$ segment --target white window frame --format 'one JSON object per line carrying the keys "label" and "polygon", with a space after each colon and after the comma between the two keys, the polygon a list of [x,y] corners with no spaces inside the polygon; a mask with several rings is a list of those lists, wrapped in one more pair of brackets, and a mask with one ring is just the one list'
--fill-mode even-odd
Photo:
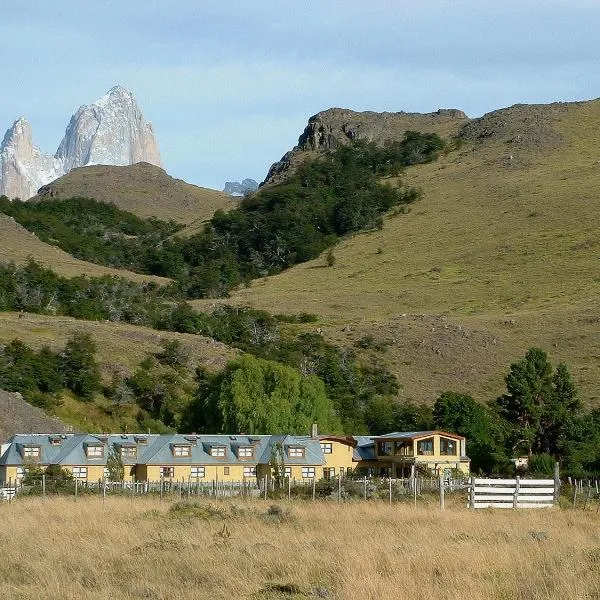
{"label": "white window frame", "polygon": [[315,467],[305,466],[307,467],[302,467],[302,478],[307,479],[311,479],[315,478]]}
{"label": "white window frame", "polygon": [[104,454],[104,447],[99,445],[90,445],[86,447],[86,454],[87,458],[103,458]]}
{"label": "white window frame", "polygon": [[245,466],[243,470],[243,476],[246,477],[256,477],[257,475],[257,470],[256,466]]}
{"label": "white window frame", "polygon": [[16,478],[18,479],[22,479],[27,474],[27,470],[25,467],[21,466],[18,466],[16,470]]}
{"label": "white window frame", "polygon": [[220,458],[224,458],[226,455],[226,446],[212,446],[210,449],[210,456]]}
{"label": "white window frame", "polygon": [[76,479],[87,479],[88,473],[88,468],[85,466],[74,466],[76,467],[72,467],[72,476]]}
{"label": "white window frame", "polygon": [[121,450],[120,453],[122,458],[126,459],[137,458],[137,447],[133,446],[121,446]]}
{"label": "white window frame", "polygon": [[200,479],[205,478],[206,474],[206,467],[204,466],[192,466],[190,472],[190,477],[193,479]]}
{"label": "white window frame", "polygon": [[284,477],[291,478],[292,474],[292,468],[288,466],[287,466],[285,467],[284,468]]}
{"label": "white window frame", "polygon": [[41,448],[38,446],[24,446],[23,449],[23,457],[26,458],[39,459],[41,454]]}
{"label": "white window frame", "polygon": [[304,447],[295,446],[291,446],[289,447],[288,448],[288,456],[291,458],[304,458],[305,454],[305,450]]}
{"label": "white window frame", "polygon": [[104,467],[103,474],[103,476],[105,480],[109,480],[110,476],[110,472],[108,467]]}
{"label": "white window frame", "polygon": [[172,466],[161,466],[160,469],[160,477],[163,478],[173,478],[174,476],[174,467]]}
{"label": "white window frame", "polygon": [[191,457],[191,445],[183,444],[175,444],[172,448],[173,456],[178,457]]}
{"label": "white window frame", "polygon": [[254,447],[252,446],[240,446],[238,449],[238,457],[241,458],[253,458],[254,456]]}
{"label": "white window frame", "polygon": [[321,442],[320,444],[323,454],[332,454],[333,447],[331,442]]}

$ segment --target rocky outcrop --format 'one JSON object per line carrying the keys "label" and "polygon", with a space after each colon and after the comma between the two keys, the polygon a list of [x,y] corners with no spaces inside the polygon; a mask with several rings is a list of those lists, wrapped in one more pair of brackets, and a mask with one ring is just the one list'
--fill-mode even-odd
{"label": "rocky outcrop", "polygon": [[247,193],[256,191],[259,186],[255,180],[246,178],[240,182],[226,182],[225,186],[223,191],[228,194],[235,196],[242,196]]}
{"label": "rocky outcrop", "polygon": [[99,164],[127,166],[143,161],[160,166],[160,157],[156,140],[151,125],[145,121],[132,93],[117,85],[96,102],[88,106],[81,106],[71,119],[55,156],[42,153],[33,143],[30,124],[23,118],[18,119],[7,132],[0,147],[0,193],[12,198],[30,199],[39,188],[77,167]]}
{"label": "rocky outcrop", "polygon": [[275,183],[284,179],[287,173],[294,169],[303,159],[311,153],[327,151],[356,139],[365,139],[383,144],[387,140],[401,139],[406,131],[412,130],[428,133],[436,133],[443,137],[455,136],[469,120],[464,112],[454,109],[442,109],[432,113],[382,112],[358,112],[347,109],[332,108],[312,116],[294,148],[283,156],[281,160],[272,165],[263,184]]}
{"label": "rocky outcrop", "polygon": [[9,438],[17,433],[65,433],[73,430],[72,427],[66,425],[56,418],[48,416],[42,409],[32,406],[25,401],[20,393],[11,393],[0,390],[0,442],[5,443]]}

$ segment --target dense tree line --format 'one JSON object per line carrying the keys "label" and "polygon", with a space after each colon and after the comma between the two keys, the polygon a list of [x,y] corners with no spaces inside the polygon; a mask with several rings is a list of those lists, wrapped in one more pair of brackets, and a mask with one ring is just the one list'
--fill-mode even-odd
{"label": "dense tree line", "polygon": [[5,197],[0,198],[0,211],[12,217],[43,240],[57,245],[74,256],[92,262],[175,279],[179,296],[187,298],[216,297],[224,296],[234,287],[258,277],[276,273],[295,264],[315,258],[346,234],[383,226],[383,214],[395,206],[412,203],[420,194],[415,188],[394,187],[381,182],[382,177],[396,175],[406,166],[432,160],[445,148],[445,142],[436,135],[407,132],[403,139],[381,146],[360,140],[339,148],[317,159],[306,161],[285,183],[264,188],[244,199],[237,208],[227,213],[218,211],[200,233],[187,238],[175,236],[180,226],[155,219],[141,219],[112,205],[88,199],[46,200],[34,203],[11,202]]}

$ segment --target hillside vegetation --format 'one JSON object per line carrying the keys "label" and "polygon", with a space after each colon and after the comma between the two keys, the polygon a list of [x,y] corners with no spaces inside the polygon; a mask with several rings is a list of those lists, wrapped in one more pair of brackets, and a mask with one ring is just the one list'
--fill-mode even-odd
{"label": "hillside vegetation", "polygon": [[142,218],[152,217],[166,221],[171,220],[194,227],[211,218],[217,209],[227,210],[235,206],[236,200],[229,195],[215,190],[199,187],[171,177],[162,169],[148,163],[139,163],[128,166],[119,166],[99,165],[77,168],[42,188],[32,202],[52,198],[86,197],[113,204],[122,210],[130,212]]}
{"label": "hillside vegetation", "polygon": [[546,348],[554,360],[564,360],[571,366],[585,402],[597,403],[600,383],[600,339],[598,258],[600,219],[597,191],[600,185],[600,166],[595,133],[600,123],[600,101],[543,106],[518,106],[488,115],[467,125],[460,150],[441,157],[436,161],[409,169],[406,181],[424,190],[424,197],[403,217],[387,216],[382,229],[346,239],[335,250],[335,265],[329,269],[324,256],[234,292],[232,301],[278,312],[294,312],[298,306],[325,319],[327,339],[352,343],[368,333],[389,343],[381,356],[399,376],[407,396],[429,401],[449,386],[473,393],[481,400],[493,398],[501,391],[501,368],[534,344]]}

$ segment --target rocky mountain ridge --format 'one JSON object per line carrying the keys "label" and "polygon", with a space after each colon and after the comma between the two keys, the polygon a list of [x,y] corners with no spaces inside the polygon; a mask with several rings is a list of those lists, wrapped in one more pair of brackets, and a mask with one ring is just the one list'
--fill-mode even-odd
{"label": "rocky mountain ridge", "polygon": [[371,111],[361,112],[340,108],[330,108],[311,117],[298,140],[298,144],[278,161],[272,165],[262,185],[281,182],[288,172],[293,169],[310,153],[327,151],[356,139],[364,139],[382,144],[389,139],[401,139],[406,131],[415,130],[425,133],[436,133],[444,137],[456,135],[470,120],[464,112],[456,109],[443,109],[430,113],[386,112],[379,113]]}
{"label": "rocky mountain ridge", "polygon": [[19,118],[7,131],[0,147],[0,195],[26,200],[35,195],[38,189],[77,167],[100,164],[117,165],[128,165],[143,161],[160,166],[161,162],[158,147],[151,124],[146,122],[132,93],[119,86],[115,86],[100,99],[89,106],[81,106],[71,118],[62,141],[54,155],[45,154],[34,144],[30,123],[23,117]]}

